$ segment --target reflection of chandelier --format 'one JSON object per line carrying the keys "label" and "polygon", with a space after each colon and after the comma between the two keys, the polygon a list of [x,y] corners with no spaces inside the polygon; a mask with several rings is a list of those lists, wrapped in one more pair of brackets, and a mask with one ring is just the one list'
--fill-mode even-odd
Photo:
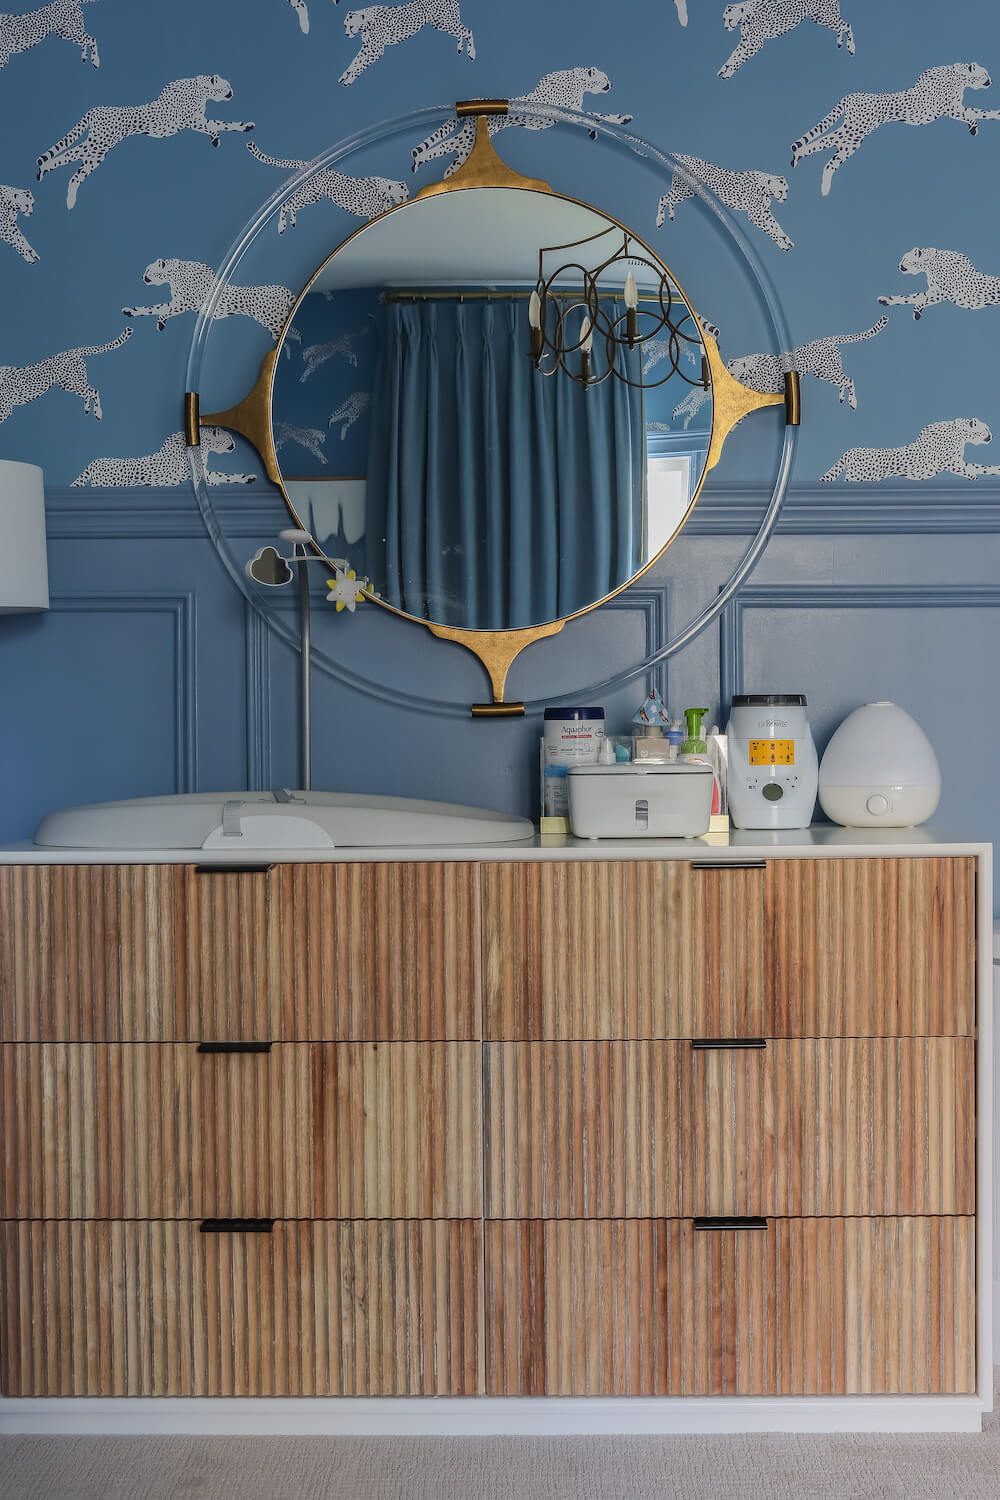
{"label": "reflection of chandelier", "polygon": [[[598,385],[612,375],[629,385],[653,389],[677,375],[687,384],[709,389],[709,369],[702,350],[701,331],[684,297],[676,294],[661,266],[644,256],[631,253],[629,235],[623,230],[621,247],[592,270],[577,262],[567,262],[546,278],[543,257],[548,253],[576,248],[614,231],[610,229],[566,245],[539,248],[538,280],[529,302],[532,360],[540,373],[548,375],[560,369],[583,386]],[[667,347],[660,355],[668,366],[665,374],[656,380],[631,379],[619,351],[640,349],[656,340]],[[600,287],[599,278],[617,265],[628,267],[621,295]],[[700,354],[700,377],[691,379],[680,368],[681,358]],[[646,268],[653,276],[648,290],[645,285],[641,299],[633,267]],[[612,305],[619,295],[625,304],[625,313],[615,315]],[[558,290],[558,282],[573,284],[573,292]],[[580,355],[577,369],[567,363],[570,356]]]}

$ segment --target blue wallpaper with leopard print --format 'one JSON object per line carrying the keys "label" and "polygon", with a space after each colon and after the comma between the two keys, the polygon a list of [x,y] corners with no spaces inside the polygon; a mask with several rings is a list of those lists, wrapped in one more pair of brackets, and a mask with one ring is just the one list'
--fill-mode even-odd
{"label": "blue wallpaper with leopard print", "polygon": [[[795,474],[799,480],[968,479],[997,474],[981,450],[999,419],[995,344],[1000,288],[996,206],[985,191],[1000,166],[1000,109],[989,109],[991,73],[1000,70],[1000,25],[994,1],[873,0],[842,15],[841,0],[623,1],[610,12],[604,0],[551,0],[542,9],[514,0],[417,0],[352,9],[334,0],[174,0],[167,24],[130,0],[56,0],[0,19],[0,227],[5,261],[0,289],[0,446],[7,454],[44,461],[50,483],[166,480],[194,317],[232,235],[282,178],[346,133],[419,106],[480,93],[566,103],[620,121],[673,152],[747,224],[779,287],[794,344],[783,360],[804,373],[808,413]],[[424,139],[378,152],[370,173],[355,179],[332,170],[288,199],[254,288],[232,289],[226,365],[246,371],[273,337],[304,274],[358,219],[403,200],[413,189],[464,160],[472,130],[452,123]],[[510,152],[536,172],[586,186],[591,201],[613,207],[619,195],[613,155],[537,135]],[[691,190],[680,177],[631,210],[633,224],[674,264],[690,250],[681,231]],[[739,309],[728,308],[725,288],[705,288],[729,367],[770,390],[780,365],[741,341]],[[241,451],[229,462],[234,475],[254,462]]]}

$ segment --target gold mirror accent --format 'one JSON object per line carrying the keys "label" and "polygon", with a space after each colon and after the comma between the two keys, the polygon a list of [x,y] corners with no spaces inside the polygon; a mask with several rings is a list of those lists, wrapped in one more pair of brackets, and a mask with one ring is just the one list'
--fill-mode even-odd
{"label": "gold mirror accent", "polygon": [[[614,218],[579,200],[557,194],[546,181],[526,177],[507,166],[497,155],[489,131],[488,116],[508,113],[507,100],[460,101],[455,110],[460,118],[476,118],[475,139],[467,159],[451,176],[421,189],[414,197],[394,206],[352,232],[313,275],[293,305],[276,348],[264,356],[255,385],[243,400],[227,410],[200,415],[197,392],[185,396],[185,429],[188,445],[197,446],[199,425],[231,428],[249,441],[259,452],[268,478],[280,488],[297,527],[309,530],[295,511],[278,462],[275,446],[273,400],[278,356],[294,316],[322,270],[362,232],[420,201],[456,192],[480,189],[517,189],[540,194],[603,218],[654,259],[685,306],[695,332],[691,340],[705,351],[701,369],[714,406],[707,455],[679,524],[653,555],[644,558],[631,576],[590,602],[557,618],[520,628],[476,629],[440,623],[408,611],[372,593],[366,598],[407,620],[422,624],[437,638],[460,644],[478,657],[490,679],[493,703],[471,705],[474,716],[514,715],[524,712],[524,704],[505,701],[506,680],[513,661],[530,643],[559,634],[567,620],[589,613],[620,593],[653,565],[683,528],[700,494],[706,473],[718,463],[726,437],[751,412],[784,404],[788,425],[799,424],[799,387],[796,373],[786,375],[783,394],[761,393],[741,383],[726,369],[714,338],[697,319],[690,303],[660,257]],[[474,298],[488,293],[465,290],[461,295]],[[317,542],[313,544],[319,557],[326,556]],[[688,386],[700,383],[685,376]]]}
{"label": "gold mirror accent", "polygon": [[507,100],[483,100],[479,101],[459,101],[455,111],[460,118],[474,116],[476,120],[475,139],[468,158],[450,177],[424,187],[415,195],[414,201],[452,191],[470,188],[497,187],[514,187],[548,193],[553,191],[548,182],[523,176],[506,165],[499,157],[493,145],[488,126],[488,115],[507,115],[509,106]]}
{"label": "gold mirror accent", "polygon": [[271,405],[275,366],[280,346],[280,340],[279,345],[263,357],[257,380],[248,395],[233,407],[219,412],[208,414],[200,414],[198,393],[185,393],[185,419],[186,441],[188,446],[198,446],[197,436],[193,438],[191,430],[191,410],[198,411],[197,421],[202,426],[216,426],[236,431],[253,445],[261,457],[268,478],[284,491],[273,440],[271,421]]}
{"label": "gold mirror accent", "polygon": [[703,340],[710,369],[713,398],[713,421],[711,438],[705,469],[710,470],[718,463],[726,437],[743,418],[754,411],[785,404],[785,394],[761,393],[745,385],[732,376],[722,360],[715,339],[705,331]]}

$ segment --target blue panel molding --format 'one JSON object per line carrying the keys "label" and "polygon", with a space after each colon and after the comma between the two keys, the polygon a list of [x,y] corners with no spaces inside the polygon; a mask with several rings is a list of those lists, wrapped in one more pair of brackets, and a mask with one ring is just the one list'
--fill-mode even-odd
{"label": "blue panel molding", "polygon": [[197,715],[197,608],[194,593],[172,594],[145,593],[141,595],[91,593],[75,594],[61,592],[50,596],[50,610],[58,613],[81,614],[105,613],[136,614],[166,614],[172,620],[174,652],[174,678],[172,686],[172,709],[176,792],[194,792],[198,790]]}
{"label": "blue panel molding", "polygon": [[[603,610],[625,610],[641,614],[645,623],[646,657],[652,654],[668,640],[669,613],[667,587],[632,587],[602,606]],[[664,661],[655,666],[646,676],[647,693],[655,689],[665,701],[669,703],[667,682],[668,672],[668,662]]]}
{"label": "blue panel molding", "polygon": [[268,790],[272,785],[270,715],[271,665],[270,642],[272,633],[259,611],[246,601],[245,608],[245,627],[246,785],[248,790]]}
{"label": "blue panel molding", "polygon": [[[790,486],[777,523],[777,533],[788,535],[853,535],[1000,534],[1000,482],[980,480],[963,488],[933,482],[860,485],[847,490],[816,484]],[[52,487],[46,494],[48,535],[53,540],[207,538],[207,532],[192,490],[186,486],[175,488],[142,487],[90,490]],[[684,533],[693,536],[753,535],[771,494],[765,485],[715,484],[699,498]],[[257,540],[262,536],[274,536],[291,521],[280,492],[271,485],[219,487],[212,494],[225,537]]]}
{"label": "blue panel molding", "polygon": [[[818,484],[790,485],[777,522],[777,533],[788,535],[873,535],[984,534],[1000,532],[1000,483],[979,481],[960,489],[935,482],[902,482],[852,486],[849,491]],[[764,485],[714,485],[700,498],[685,528],[685,534],[712,536],[755,533],[771,493]]]}
{"label": "blue panel molding", "polygon": [[744,588],[725,609],[720,618],[720,697],[723,704],[730,704],[733,694],[743,691],[743,620],[748,609],[779,610],[783,609],[1000,608],[1000,585],[929,585],[917,584],[891,585],[815,584],[805,583],[751,586]]}

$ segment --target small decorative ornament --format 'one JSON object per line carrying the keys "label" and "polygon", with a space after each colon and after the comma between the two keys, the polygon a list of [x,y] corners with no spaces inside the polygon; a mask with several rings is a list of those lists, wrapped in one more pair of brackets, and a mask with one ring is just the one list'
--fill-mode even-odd
{"label": "small decorative ornament", "polygon": [[634,716],[633,723],[640,726],[655,725],[665,729],[670,727],[670,717],[667,707],[657,690],[653,689]]}
{"label": "small decorative ornament", "polygon": [[262,547],[247,566],[247,574],[257,582],[269,587],[281,587],[290,582],[293,575],[287,560],[279,554],[273,546]]}
{"label": "small decorative ornament", "polygon": [[337,570],[334,577],[327,580],[328,593],[327,600],[334,603],[338,613],[346,609],[353,613],[357,603],[364,599],[364,581],[358,583],[354,569],[343,572]]}

